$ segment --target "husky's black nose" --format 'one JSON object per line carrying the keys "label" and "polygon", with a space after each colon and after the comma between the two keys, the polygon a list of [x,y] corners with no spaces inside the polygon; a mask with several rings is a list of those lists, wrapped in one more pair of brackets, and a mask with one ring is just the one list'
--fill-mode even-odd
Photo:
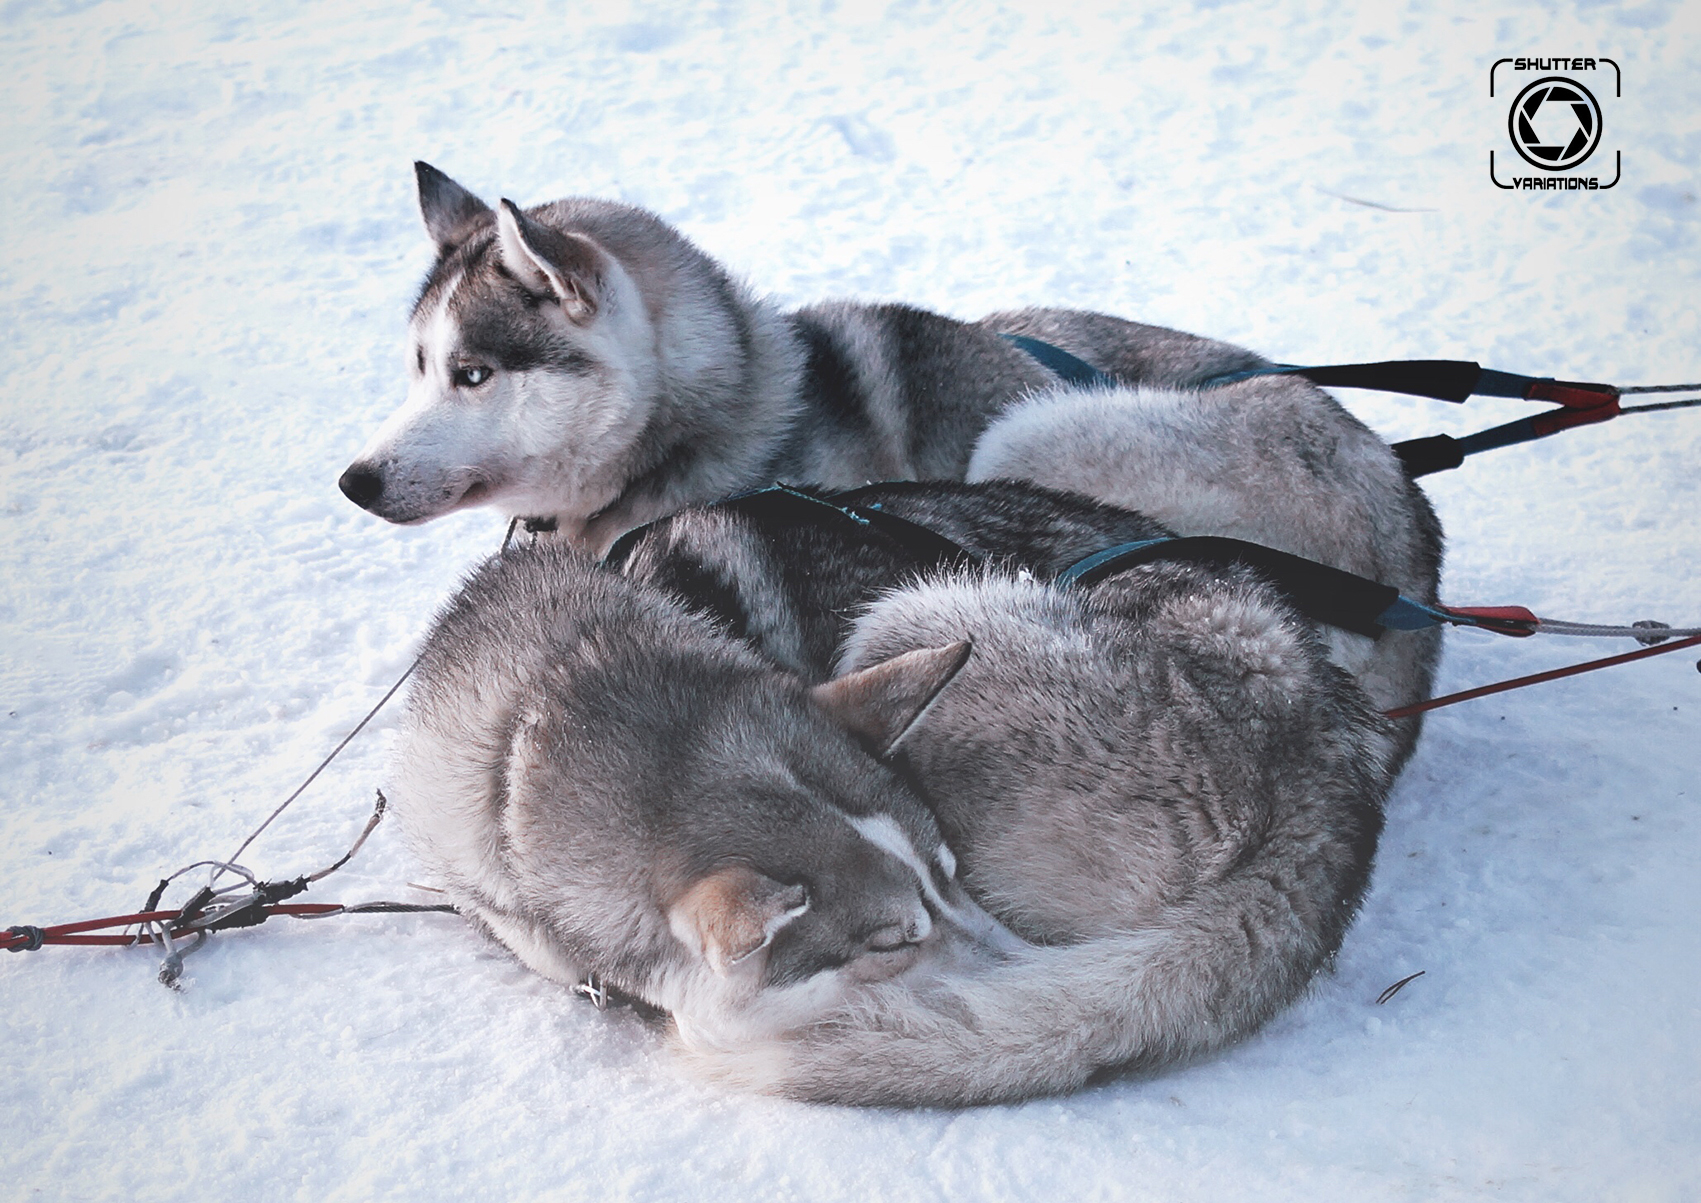
{"label": "husky's black nose", "polygon": [[383,478],[379,472],[369,467],[356,464],[349,467],[340,477],[338,483],[340,489],[351,501],[364,509],[370,509],[383,493]]}

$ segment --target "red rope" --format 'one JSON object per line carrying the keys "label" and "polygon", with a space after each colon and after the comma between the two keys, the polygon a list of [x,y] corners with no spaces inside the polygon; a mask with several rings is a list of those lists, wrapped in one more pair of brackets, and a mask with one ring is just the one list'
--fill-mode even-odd
{"label": "red rope", "polygon": [[[151,934],[143,933],[124,935],[83,935],[79,933],[113,927],[121,927],[147,923],[173,923],[182,916],[179,910],[143,912],[58,925],[40,929],[42,944],[123,946],[158,942]],[[275,904],[262,908],[267,916],[313,917],[343,910],[343,904]],[[0,932],[0,949],[11,951],[21,950],[31,945],[31,932]]]}
{"label": "red rope", "polygon": [[1701,636],[1694,636],[1663,645],[1508,680],[1386,711],[1385,715],[1390,718],[1402,718],[1457,703],[1540,683],[1701,645]]}

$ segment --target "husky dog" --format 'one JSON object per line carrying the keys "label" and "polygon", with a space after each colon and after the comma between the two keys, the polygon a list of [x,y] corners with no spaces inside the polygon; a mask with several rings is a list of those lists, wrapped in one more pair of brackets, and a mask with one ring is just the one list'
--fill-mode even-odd
{"label": "husky dog", "polygon": [[1246,572],[1174,564],[1140,567],[1080,593],[1004,576],[960,575],[901,589],[875,604],[857,623],[841,667],[850,673],[950,635],[972,639],[975,654],[903,741],[900,758],[930,802],[976,900],[1032,944],[1009,956],[978,958],[972,966],[859,984],[841,1004],[772,1039],[692,1050],[698,1066],[720,1080],[806,1099],[864,1104],[953,1105],[1009,1100],[1076,1088],[1106,1069],[1156,1070],[1243,1038],[1296,997],[1337,948],[1366,884],[1391,774],[1376,716],[1345,672],[1328,663],[1310,628]]}
{"label": "husky dog", "polygon": [[[840,1004],[773,1038],[686,1048],[710,1077],[812,1100],[888,1104],[966,1104],[1069,1090],[1109,1067],[1160,1068],[1243,1037],[1296,997],[1339,944],[1368,879],[1387,791],[1416,731],[1396,739],[1349,675],[1329,662],[1317,629],[1246,568],[1155,563],[1125,571],[1089,588],[1064,591],[1045,584],[1068,564],[1106,545],[1167,534],[1147,517],[1006,480],[983,484],[880,484],[832,498],[847,510],[920,522],[983,561],[941,576],[933,547],[893,530],[866,529],[826,506],[759,497],[673,515],[621,542],[613,554],[620,572],[661,589],[805,678],[863,672],[965,637],[975,652],[904,738],[895,758],[928,801],[974,899],[1030,944],[1016,953],[960,958],[947,969],[924,959],[895,977],[854,987]],[[1412,656],[1420,680],[1398,684],[1426,689],[1433,657]]]}
{"label": "husky dog", "polygon": [[[1312,624],[1247,569],[1152,563],[1067,592],[1040,578],[1102,542],[1163,532],[1150,520],[1026,485],[890,485],[857,493],[860,507],[927,518],[988,560],[941,575],[924,546],[841,523],[803,524],[737,504],[675,514],[616,549],[625,580],[549,546],[493,560],[439,620],[417,673],[394,780],[396,806],[418,850],[461,907],[541,973],[572,984],[587,976],[670,1013],[685,1053],[712,1077],[803,1098],[859,1103],[968,1104],[1067,1090],[1112,1067],[1160,1068],[1245,1036],[1296,996],[1339,944],[1366,882],[1392,768],[1386,727],[1348,675],[1328,662]],[[856,601],[880,594],[850,622],[837,675],[817,686]]]}
{"label": "husky dog", "polygon": [[[1190,389],[1218,375],[1265,365],[1257,355],[1219,342],[1093,313],[1038,308],[966,322],[903,305],[829,302],[786,313],[751,294],[667,223],[642,209],[579,197],[524,210],[504,199],[495,210],[435,168],[416,163],[420,210],[439,254],[411,315],[408,400],[380,428],[338,482],[349,499],[393,523],[419,523],[463,507],[485,504],[550,527],[584,550],[600,551],[622,532],[673,510],[783,480],[837,489],[883,479],[962,479],[987,424],[1019,398],[1059,383],[1052,370],[1001,334],[1044,340],[1127,385]],[[1263,381],[1240,387],[1241,398],[1281,390],[1283,427],[1267,422],[1267,440],[1310,439],[1398,470],[1390,450],[1311,384]]]}
{"label": "husky dog", "polygon": [[810,689],[662,595],[592,566],[566,549],[548,547],[499,555],[476,574],[437,622],[417,667],[393,772],[394,801],[414,848],[460,909],[539,973],[572,986],[589,981],[669,1013],[686,1044],[704,1049],[771,1038],[840,1005],[854,988],[920,964],[945,965],[965,953],[990,961],[1020,944],[966,896],[932,816],[897,775],[869,753],[890,748],[961,664],[968,650],[960,640]]}

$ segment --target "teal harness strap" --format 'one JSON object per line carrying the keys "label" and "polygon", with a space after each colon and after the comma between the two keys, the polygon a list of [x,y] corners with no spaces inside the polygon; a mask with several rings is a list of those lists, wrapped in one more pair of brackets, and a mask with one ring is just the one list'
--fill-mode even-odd
{"label": "teal harness strap", "polygon": [[1122,569],[1147,560],[1139,554],[1149,549],[1180,542],[1177,537],[1163,537],[1115,545],[1092,554],[1069,566],[1055,578],[1053,583],[1061,590],[1089,586]]}
{"label": "teal harness strap", "polygon": [[1081,387],[1115,387],[1116,381],[1113,377],[1074,355],[1054,345],[1026,335],[1000,333],[999,337],[1022,350],[1067,383]]}

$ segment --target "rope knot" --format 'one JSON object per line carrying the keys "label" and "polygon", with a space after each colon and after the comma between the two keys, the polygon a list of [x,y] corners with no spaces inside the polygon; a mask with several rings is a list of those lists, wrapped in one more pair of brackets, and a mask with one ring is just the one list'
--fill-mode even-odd
{"label": "rope knot", "polygon": [[25,937],[25,943],[12,946],[9,950],[13,952],[38,950],[44,945],[45,933],[41,927],[30,925],[18,925],[8,928],[5,934],[10,937]]}
{"label": "rope knot", "polygon": [[[1653,620],[1639,620],[1632,623],[1632,627],[1652,631],[1672,629],[1670,624]],[[1671,637],[1663,634],[1648,634],[1635,636],[1637,642],[1645,646],[1655,646]]]}

